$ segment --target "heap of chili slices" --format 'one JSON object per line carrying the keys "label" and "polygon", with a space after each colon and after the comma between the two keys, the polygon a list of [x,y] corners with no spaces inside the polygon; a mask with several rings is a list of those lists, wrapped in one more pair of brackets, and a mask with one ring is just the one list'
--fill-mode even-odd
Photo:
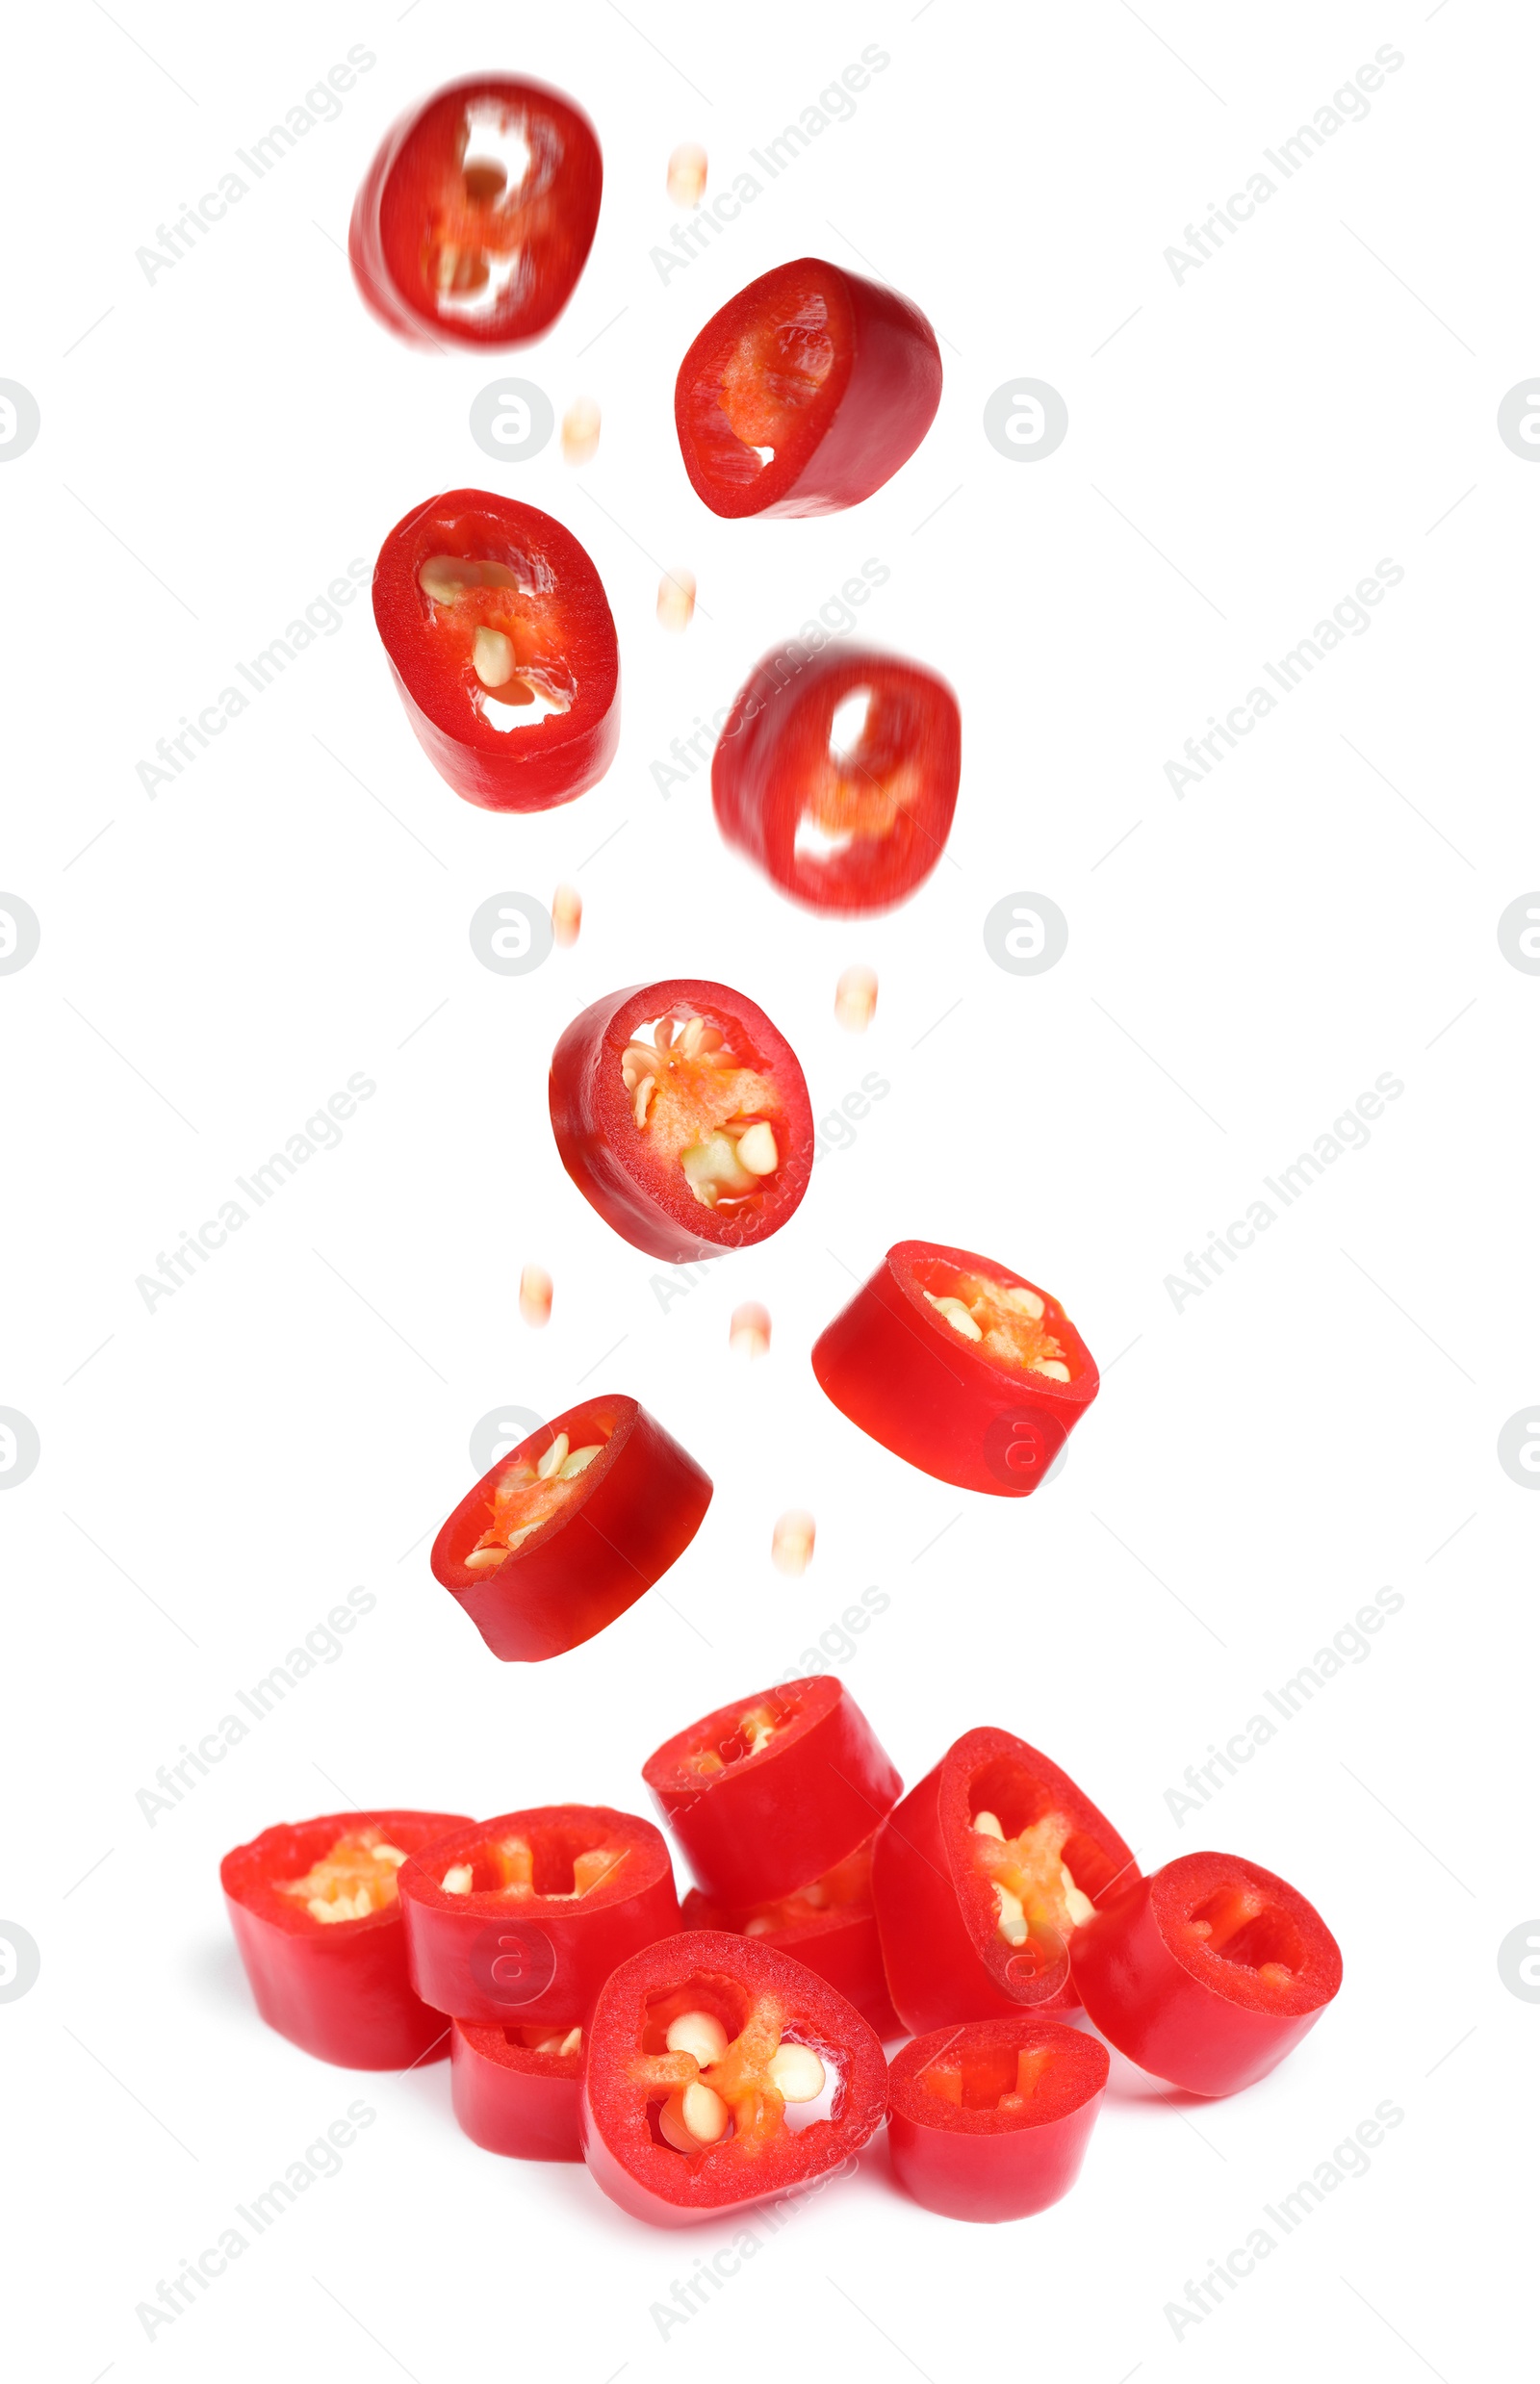
{"label": "heap of chili slices", "polygon": [[[604,1807],[548,1805],[490,1819],[382,1808],[274,1827],[224,1857],[220,1881],[261,2016],[306,2051],[345,2066],[398,2069],[449,2056],[453,2106],[463,2130],[487,2150],[530,2160],[582,2160],[607,2195],[639,2218],[680,2225],[804,2188],[839,2167],[886,2123],[893,2180],[926,2208],[975,2221],[1024,2217],[1061,2198],[1076,2179],[1109,2076],[1108,2043],[1161,2080],[1204,2096],[1226,2095],[1265,2076],[1309,2030],[1342,1983],[1339,1947],[1314,1908],[1286,1882],[1240,1857],[1192,1853],[1144,1877],[1120,1834],[1065,1772],[1023,1740],[992,1727],[966,1731],[909,1794],[860,1709],[834,1676],[814,1676],[733,1701],[684,1729],[647,1758],[642,1778],[700,1883],[679,1906],[668,1844],[653,1822]],[[908,2038],[888,2062],[882,2039]]]}

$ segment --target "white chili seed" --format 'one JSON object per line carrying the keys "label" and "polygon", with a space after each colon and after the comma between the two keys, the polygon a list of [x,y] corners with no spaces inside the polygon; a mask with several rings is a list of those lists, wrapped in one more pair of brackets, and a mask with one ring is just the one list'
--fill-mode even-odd
{"label": "white chili seed", "polygon": [[834,1014],[840,1026],[852,1033],[865,1033],[874,1015],[878,993],[878,980],[875,972],[865,965],[853,965],[842,972],[835,985]]}
{"label": "white chili seed", "polygon": [[554,891],[552,908],[553,938],[559,948],[570,948],[578,940],[582,921],[582,903],[580,895],[575,887],[563,882]]}
{"label": "white chili seed", "polygon": [[1067,1383],[1070,1378],[1068,1367],[1057,1359],[1032,1361],[1030,1370],[1060,1382]]}
{"label": "white chili seed", "polygon": [[773,1565],[783,1575],[797,1577],[806,1572],[813,1552],[816,1528],[813,1517],[803,1511],[788,1511],[781,1516],[774,1525],[771,1552]]}
{"label": "white chili seed", "polygon": [[1066,1911],[1074,1926],[1081,1926],[1094,1915],[1094,1902],[1077,1886],[1067,1866],[1062,1864],[1060,1875]]}
{"label": "white chili seed", "polygon": [[501,1564],[509,1551],[506,1546],[494,1545],[473,1549],[464,1560],[466,1569],[474,1571],[490,1570]]}
{"label": "white chili seed", "polygon": [[937,1296],[927,1292],[924,1296],[936,1310],[944,1316],[950,1324],[967,1340],[977,1342],[983,1339],[982,1330],[962,1301],[953,1296]]}
{"label": "white chili seed", "polygon": [[601,411],[596,399],[579,396],[565,412],[562,426],[562,449],[564,459],[569,466],[581,466],[591,461],[599,449],[601,428]]}
{"label": "white chili seed", "polygon": [[712,2013],[696,2010],[678,2015],[668,2026],[665,2040],[667,2051],[689,2053],[703,2069],[720,2059],[727,2048],[729,2037],[721,2021]]}
{"label": "white chili seed", "polygon": [[1008,1888],[996,1881],[995,1891],[999,1907],[998,1929],[1000,1935],[1013,1946],[1023,1945],[1027,1940],[1029,1932],[1022,1902]]}
{"label": "white chili seed", "polygon": [[670,155],[667,171],[667,192],[673,206],[682,209],[692,209],[699,204],[706,187],[707,157],[704,148],[694,141],[678,144]]}
{"label": "white chili seed", "polygon": [[559,1478],[564,1480],[576,1477],[602,1453],[603,1444],[591,1444],[572,1451],[559,1468]]}
{"label": "white chili seed", "polygon": [[768,1310],[758,1303],[746,1303],[732,1310],[730,1325],[730,1346],[735,1353],[750,1358],[759,1358],[769,1353],[772,1321]]}
{"label": "white chili seed", "polygon": [[536,1472],[539,1478],[548,1479],[559,1470],[568,1455],[570,1445],[568,1435],[560,1431],[537,1462]]}
{"label": "white chili seed", "polygon": [[998,1842],[1004,1842],[1005,1833],[998,1818],[992,1811],[981,1810],[973,1818],[972,1827],[975,1833],[987,1836]]}
{"label": "white chili seed", "polygon": [[821,2059],[811,2047],[801,2043],[783,2042],[769,2062],[767,2071],[771,2082],[786,2103],[802,2103],[815,2100],[825,2087],[825,2071]]}
{"label": "white chili seed", "polygon": [[474,1867],[469,1864],[452,1865],[445,1874],[442,1881],[443,1891],[455,1895],[470,1894],[474,1879]]}
{"label": "white chili seed", "polygon": [[697,584],[695,575],[686,568],[665,573],[659,582],[656,602],[656,616],[660,627],[670,633],[682,633],[691,623],[696,602]]}
{"label": "white chili seed", "polygon": [[736,1154],[739,1165],[756,1177],[766,1177],[775,1171],[780,1163],[773,1131],[769,1124],[763,1121],[757,1121],[749,1126],[737,1141]]}
{"label": "white chili seed", "polygon": [[649,1072],[641,1076],[635,1087],[633,1098],[633,1115],[638,1128],[644,1128],[652,1100],[656,1090],[657,1081],[655,1074]]}
{"label": "white chili seed", "polygon": [[549,1321],[552,1310],[553,1292],[552,1278],[546,1269],[531,1263],[524,1267],[521,1274],[519,1295],[520,1312],[525,1321],[532,1327],[543,1328]]}
{"label": "white chili seed", "polygon": [[725,2134],[730,2123],[730,2114],[727,2104],[719,2094],[700,2081],[695,2081],[684,2089],[680,2097],[680,2115],[689,2134],[700,2143],[709,2144],[718,2141]]}
{"label": "white chili seed", "polygon": [[1045,1313],[1043,1300],[1026,1286],[1014,1286],[1003,1289],[1000,1295],[1002,1304],[1017,1313],[1022,1314],[1036,1320],[1040,1320]]}
{"label": "white chili seed", "polygon": [[477,626],[475,634],[473,648],[473,667],[482,685],[488,688],[501,687],[513,677],[515,664],[514,651],[511,639],[502,632]]}

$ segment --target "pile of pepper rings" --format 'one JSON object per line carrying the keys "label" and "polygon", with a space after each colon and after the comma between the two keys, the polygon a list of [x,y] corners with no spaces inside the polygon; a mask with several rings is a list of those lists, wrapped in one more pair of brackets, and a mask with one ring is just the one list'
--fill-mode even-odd
{"label": "pile of pepper rings", "polygon": [[[759,1693],[700,1719],[649,1756],[642,1777],[699,1882],[679,1906],[668,1845],[651,1821],[602,1807],[547,1806],[478,1822],[454,1814],[379,1810],[277,1826],[224,1858],[220,1877],[240,1951],[263,2019],[312,2055],[351,2068],[398,2070],[450,2056],[453,2105],[462,2129],[488,2151],[529,2160],[583,2160],[599,2187],[637,2218],[680,2225],[804,2189],[840,2168],[886,2124],[893,2180],[927,2209],[976,2221],[1024,2217],[1061,2199],[1077,2178],[1111,2070],[1107,2046],[1073,2019],[1080,2010],[1118,2053],[1170,2085],[1211,2097],[1236,2091],[1268,2073],[1314,2024],[1342,1983],[1341,1952],[1322,1919],[1295,1888],[1253,1863],[1224,1854],[1193,1853],[1144,1878],[1114,1826],[1055,1762],[1003,1729],[968,1730],[910,1793],[843,1682],[826,1674]],[[883,2039],[910,2038],[887,2062]]]}

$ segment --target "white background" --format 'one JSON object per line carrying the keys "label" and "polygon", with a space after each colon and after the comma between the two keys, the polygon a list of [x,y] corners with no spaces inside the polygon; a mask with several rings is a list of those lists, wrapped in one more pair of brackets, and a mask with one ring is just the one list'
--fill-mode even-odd
{"label": "white background", "polygon": [[[1536,25],[1518,5],[1120,6],[733,9],[313,6],[276,13],[66,0],[12,25],[4,121],[6,373],[37,396],[42,434],[4,471],[5,885],[41,918],[38,957],[1,983],[8,1224],[0,1398],[38,1425],[41,1462],[0,1504],[5,1573],[2,1913],[41,1945],[39,1983],[0,2011],[11,2359],[27,2377],[691,2377],[866,2374],[961,2384],[986,2360],[1076,2376],[1491,2378],[1513,2317],[1538,2014],[1499,1982],[1497,1945],[1540,1906],[1531,1832],[1534,1502],[1498,1466],[1497,1433],[1535,1389],[1534,981],[1499,953],[1498,914],[1540,880],[1532,757],[1533,569],[1540,479],[1496,437],[1498,401],[1539,359],[1532,244]],[[559,1798],[639,1805],[642,1757],[684,1720],[786,1672],[871,1582],[890,1607],[832,1655],[911,1782],[965,1727],[996,1722],[1048,1749],[1112,1814],[1147,1864],[1218,1843],[1296,1881],[1343,1941],[1344,1992],[1294,2060],[1235,2101],[1171,2106],[1120,2068],[1072,2197],[1005,2234],[935,2219],[892,2191],[881,2143],[666,2340],[652,2311],[732,2228],[671,2238],[624,2219],[579,2169],[500,2163],[455,2131],[445,2066],[397,2082],[325,2070],[256,2021],[221,1914],[218,1856],[267,1824],[356,1801],[491,1811]],[[594,554],[620,626],[627,724],[607,781],[568,809],[503,820],[456,802],[410,739],[364,601],[153,802],[135,768],[418,500],[470,482],[555,510]],[[594,254],[566,318],[512,369],[604,414],[597,460],[493,465],[466,426],[496,360],[399,347],[358,304],[342,251],[353,191],[398,110],[474,67],[533,71],[576,94],[601,131],[606,193]],[[609,1233],[561,1173],[545,1116],[546,1058],[568,1017],[603,991],[675,972],[739,984],[792,1038],[823,1116],[874,1069],[892,1087],[780,1236],[687,1291]],[[846,926],[792,910],[719,844],[703,770],[662,801],[649,767],[870,556],[890,567],[861,634],[942,670],[960,691],[966,760],[950,858],[896,915]],[[719,523],[691,495],[671,427],[676,365],[704,320],[752,275],[807,252],[881,274],[923,305],[943,340],[946,393],[921,451],[864,507],[820,523]],[[425,1538],[470,1483],[470,1429],[500,1402],[553,1413],[584,1385],[639,1395],[711,1471],[716,1501],[680,1567],[598,1642],[542,1668],[500,1667],[427,1572]],[[992,1251],[1060,1293],[1105,1371],[1061,1478],[1025,1504],[955,1494],[859,1437],[816,1391],[808,1345],[891,1240],[916,1234]],[[668,152],[700,140],[717,191],[872,42],[890,57],[857,107],[666,283]],[[362,2092],[378,2117],[346,2161],[151,2345],[134,2311]],[[379,1601],[346,1647],[152,1830],[135,1798],[358,1581]],[[1163,767],[1386,556],[1404,581],[1223,766],[1177,801]],[[378,1094],[198,1275],[148,1314],[135,1282],[358,1069]],[[1219,255],[1177,284],[1162,252],[1387,42],[1405,64]],[[358,41],[377,60],[341,108],[153,284],[134,255]],[[1386,1070],[1405,1094],[1218,1283],[1177,1311],[1164,1282]],[[1373,2159],[1179,2343],[1164,2311],[1386,2098],[1405,2116]],[[1405,1608],[1195,1819],[1166,1796],[1386,1582]],[[489,893],[582,888],[581,941],[520,980],[479,966],[466,926]],[[1039,979],[996,968],[981,922],[1014,890],[1049,893],[1070,921],[1067,956]],[[1035,466],[985,443],[985,399],[1022,373],[1065,394],[1069,438]],[[814,1564],[791,1583],[769,1564],[772,1521],[790,1505],[817,1515]],[[654,621],[659,564],[696,571],[702,608],[683,639]],[[834,981],[855,960],[882,978],[866,1038],[835,1025]],[[768,1363],[730,1361],[729,1311],[753,1296],[775,1318]],[[525,1261],[555,1275],[550,1329],[519,1322]]]}

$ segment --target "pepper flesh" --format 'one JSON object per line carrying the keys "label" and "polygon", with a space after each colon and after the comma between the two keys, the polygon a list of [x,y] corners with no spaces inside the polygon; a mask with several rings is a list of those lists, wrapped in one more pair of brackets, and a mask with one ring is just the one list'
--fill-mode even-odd
{"label": "pepper flesh", "polygon": [[[583,2154],[598,2184],[631,2214],[661,2224],[684,2224],[800,2187],[840,2166],[881,2124],[886,2099],[881,2049],[869,2028],[843,1997],[801,1963],[752,1940],[697,1930],[654,1946],[620,1966],[603,1988],[590,2024],[582,2107]],[[692,2095],[705,2137],[685,2126],[682,2109]],[[801,2125],[786,2115],[793,2099],[805,2103]]]}
{"label": "pepper flesh", "polygon": [[[398,1888],[409,1855],[466,1823],[465,1816],[403,1810],[324,1815],[297,1824],[277,1824],[226,1855],[219,1867],[227,1912],[258,2011],[267,2024],[317,2058],[359,2069],[404,2069],[421,2061],[443,2059],[449,2050],[443,2016],[421,2000],[411,1985]],[[369,1910],[358,1910],[358,1898],[368,1892]]]}
{"label": "pepper flesh", "polygon": [[890,1815],[876,1836],[873,1860],[873,1898],[892,2001],[906,2026],[919,2034],[955,2022],[1005,2017],[1026,2007],[1041,2016],[1076,2006],[1069,1951],[1091,1908],[1137,1872],[1131,1851],[1108,1820],[1059,1765],[1011,1732],[984,1727],[965,1733]]}
{"label": "pepper flesh", "polygon": [[813,910],[849,915],[886,910],[919,888],[939,860],[954,815],[962,768],[962,722],[955,695],[943,679],[915,662],[835,645],[819,654],[795,640],[764,656],[739,690],[713,754],[712,805],[720,833],[785,894]]}
{"label": "pepper flesh", "polygon": [[1074,1981],[1091,2017],[1103,2035],[1139,2065],[1189,2091],[1218,2096],[1238,2090],[1270,2072],[1313,2027],[1341,1986],[1342,1954],[1317,1910],[1289,1883],[1239,1857],[1202,1852],[1178,1858],[1149,1878],[1128,1886],[1077,1934],[1073,1950]]}
{"label": "pepper flesh", "polygon": [[451,2097],[456,2118],[464,2133],[483,2148],[508,2158],[576,2162],[582,2160],[578,2123],[583,2054],[582,2028],[538,2024],[500,2027],[455,2020],[450,2028]]}
{"label": "pepper flesh", "polygon": [[375,565],[372,593],[376,625],[409,724],[435,769],[462,799],[494,811],[533,811],[569,802],[599,782],[614,757],[620,734],[619,658],[614,620],[594,562],[570,530],[539,509],[481,489],[447,490],[416,506],[387,534]]}
{"label": "pepper flesh", "polygon": [[704,1717],[655,1750],[642,1769],[654,1802],[679,1840],[700,1885],[718,1905],[734,1911],[791,1894],[846,1859],[871,1835],[874,1818],[886,1812],[902,1789],[898,1774],[856,1703],[835,1676],[814,1676],[741,1700]]}
{"label": "pepper flesh", "polygon": [[686,472],[701,500],[719,516],[808,516],[842,510],[871,495],[907,461],[929,428],[939,400],[942,369],[934,331],[918,308],[893,291],[812,257],[776,268],[741,290],[704,326],[681,362],[675,389],[676,425]]}
{"label": "pepper flesh", "polygon": [[679,1930],[679,1911],[668,1851],[657,1829],[641,1817],[605,1807],[560,1806],[526,1809],[449,1833],[405,1863],[398,1876],[411,1978],[423,2001],[463,2021],[500,2026],[582,2027],[599,1988],[617,1961]]}
{"label": "pepper flesh", "polygon": [[812,1369],[827,1396],[858,1427],[909,1463],[941,1480],[994,1496],[1024,1497],[1035,1491],[1100,1387],[1097,1365],[1054,1295],[975,1252],[911,1240],[897,1243],[812,1346]]}
{"label": "pepper flesh", "polygon": [[976,2221],[1000,2221],[1028,2217],[1061,2199],[1076,2180],[1105,2089],[1111,2064],[1105,2047],[1081,2031],[1025,2014],[947,2027],[917,2037],[889,2064],[889,2153],[895,2180],[914,2200],[946,2216]]}
{"label": "pepper flesh", "polygon": [[502,1661],[541,1662],[575,1648],[614,1623],[678,1560],[694,1537],[713,1495],[710,1479],[683,1448],[634,1398],[604,1394],[567,1411],[519,1444],[464,1497],[435,1537],[430,1558],[431,1573],[470,1615],[491,1652]]}
{"label": "pepper flesh", "polygon": [[888,1995],[871,1893],[872,1839],[868,1840],[822,1876],[784,1896],[732,1911],[693,1888],[680,1905],[684,1929],[719,1929],[751,1937],[800,1960],[845,1995],[883,2040],[905,2034]]}
{"label": "pepper flesh", "polygon": [[603,176],[598,141],[588,117],[566,96],[527,79],[474,77],[449,85],[400,116],[379,148],[355,202],[347,244],[355,280],[368,307],[397,335],[419,344],[510,347],[539,336],[565,307],[592,246]]}
{"label": "pepper flesh", "polygon": [[679,1264],[755,1244],[780,1229],[803,1199],[810,1176],[813,1128],[806,1084],[795,1053],[764,1013],[733,987],[704,980],[677,979],[633,986],[596,1001],[567,1027],[552,1055],[550,1115],[562,1165],[584,1197],[616,1233],[651,1254]]}

